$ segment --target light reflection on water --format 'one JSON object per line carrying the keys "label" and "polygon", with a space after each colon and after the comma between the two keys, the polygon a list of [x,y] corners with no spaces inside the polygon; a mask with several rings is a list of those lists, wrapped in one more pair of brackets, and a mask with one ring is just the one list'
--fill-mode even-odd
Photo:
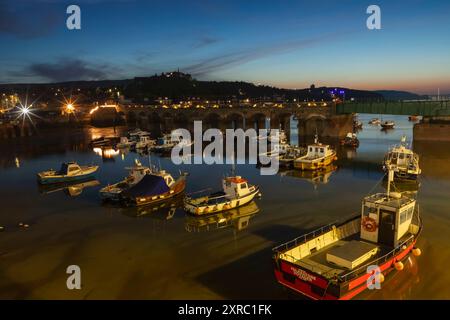
{"label": "light reflection on water", "polygon": [[[389,117],[397,122],[396,129],[386,132],[366,124],[373,116],[361,115],[365,127],[358,135],[362,143],[356,151],[338,147],[337,169],[323,175],[311,176],[297,172],[283,172],[274,176],[261,176],[255,165],[237,165],[237,172],[261,187],[263,198],[255,201],[255,212],[237,212],[233,215],[212,217],[209,221],[191,219],[172,203],[158,210],[136,209],[101,205],[98,192],[102,185],[115,182],[127,174],[124,167],[131,166],[137,156],[146,164],[148,157],[134,153],[94,152],[87,143],[93,137],[114,135],[114,129],[88,129],[77,134],[61,132],[1,144],[0,167],[1,202],[0,225],[7,229],[0,234],[0,298],[147,298],[151,299],[200,298],[285,298],[292,297],[276,283],[272,271],[271,248],[308,230],[358,212],[362,197],[371,191],[381,190],[382,186],[374,187],[382,178],[381,164],[385,151],[405,134],[411,142],[413,125],[404,117]],[[412,257],[403,271],[387,278],[383,290],[363,293],[359,299],[427,299],[450,298],[450,276],[443,268],[450,263],[448,244],[450,239],[449,202],[450,173],[449,169],[450,149],[447,143],[414,143],[414,149],[421,157],[422,173],[419,200],[425,228],[418,244],[423,253],[419,258]],[[95,163],[102,165],[96,178],[101,184],[78,188],[71,198],[63,191],[43,192],[37,187],[35,174],[40,171],[58,167],[62,161],[75,161],[85,164]],[[219,189],[222,176],[230,171],[230,165],[188,165],[174,166],[169,159],[152,156],[151,161],[176,175],[180,169],[189,172],[187,193],[207,188]],[[83,277],[83,290],[75,292],[65,289],[66,276],[65,269],[70,264],[80,264]],[[22,221],[31,227],[25,231],[17,226]],[[295,140],[295,128],[291,127],[291,137]]]}

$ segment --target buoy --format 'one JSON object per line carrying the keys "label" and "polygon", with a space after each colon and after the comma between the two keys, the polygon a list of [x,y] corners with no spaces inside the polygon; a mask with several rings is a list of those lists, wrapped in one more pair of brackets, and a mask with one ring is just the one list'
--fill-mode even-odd
{"label": "buoy", "polygon": [[0,226],[0,232],[4,231],[6,229],[2,226]]}
{"label": "buoy", "polygon": [[17,225],[21,227],[23,226],[23,223],[21,222]]}
{"label": "buoy", "polygon": [[28,224],[24,224],[23,226],[24,228],[28,228],[30,226]]}
{"label": "buoy", "polygon": [[402,262],[400,261],[397,262],[396,261],[394,265],[396,270],[398,271],[402,271],[404,268],[404,266]]}
{"label": "buoy", "polygon": [[412,252],[414,256],[420,256],[421,254],[421,249],[419,248],[413,248]]}
{"label": "buoy", "polygon": [[379,277],[379,282],[382,283],[384,282],[385,278],[383,274],[384,273],[379,272],[381,273],[377,276]]}

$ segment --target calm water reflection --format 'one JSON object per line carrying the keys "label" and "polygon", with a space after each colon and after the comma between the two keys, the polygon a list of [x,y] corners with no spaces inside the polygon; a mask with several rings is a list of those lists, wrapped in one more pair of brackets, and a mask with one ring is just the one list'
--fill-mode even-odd
{"label": "calm water reflection", "polygon": [[[263,197],[247,208],[217,216],[199,219],[186,216],[175,201],[157,209],[124,209],[101,205],[98,193],[101,186],[121,179],[126,173],[124,167],[131,166],[138,154],[94,151],[88,146],[89,139],[114,133],[112,129],[88,129],[78,132],[41,132],[41,136],[0,143],[0,203],[0,225],[6,228],[0,235],[0,298],[147,298],[151,299],[264,298],[290,298],[294,297],[276,284],[272,271],[271,249],[274,245],[287,240],[315,227],[358,212],[361,198],[371,191],[382,189],[382,185],[375,187],[383,175],[380,164],[388,147],[398,142],[404,133],[411,139],[413,125],[404,117],[392,117],[397,123],[396,129],[385,133],[366,124],[372,116],[361,115],[365,128],[359,133],[360,147],[355,151],[339,147],[337,169],[318,176],[285,171],[275,176],[261,176],[254,165],[238,165],[236,171],[261,187]],[[404,271],[386,279],[383,290],[365,293],[359,299],[429,299],[450,298],[450,274],[441,269],[450,263],[448,244],[450,239],[449,201],[450,185],[450,145],[439,143],[418,143],[413,146],[421,157],[422,175],[420,183],[419,202],[424,221],[424,231],[418,245],[423,253],[421,257],[411,259]],[[41,190],[36,183],[35,173],[73,160],[83,163],[97,163],[102,165],[96,179],[101,183],[60,190]],[[175,174],[181,169],[189,171],[187,193],[207,188],[220,189],[220,178],[231,170],[229,165],[174,166],[169,159],[152,156],[152,162]],[[66,267],[72,264],[80,265],[82,272],[83,289],[79,291],[66,290]],[[296,142],[295,124],[291,124],[291,141]],[[30,224],[28,229],[19,228],[19,222]],[[147,156],[142,156],[141,161],[146,164]]]}

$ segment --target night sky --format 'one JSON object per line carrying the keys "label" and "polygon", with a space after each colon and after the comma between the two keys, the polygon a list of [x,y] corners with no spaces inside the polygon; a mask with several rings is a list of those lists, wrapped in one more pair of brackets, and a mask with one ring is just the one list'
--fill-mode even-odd
{"label": "night sky", "polygon": [[[436,94],[438,88],[444,93],[450,93],[450,1],[419,0],[397,1],[299,1],[224,0],[148,1],[117,0],[113,1],[91,0],[66,1],[48,0],[0,0],[0,83],[33,82],[53,82],[73,80],[122,79],[180,69],[201,80],[240,80],[289,88],[302,88],[311,85],[343,86],[361,89],[386,89],[407,90],[419,93]],[[69,31],[66,27],[66,6],[77,3],[81,8],[82,30]],[[381,6],[382,30],[368,30],[366,26],[366,9],[371,3]]]}

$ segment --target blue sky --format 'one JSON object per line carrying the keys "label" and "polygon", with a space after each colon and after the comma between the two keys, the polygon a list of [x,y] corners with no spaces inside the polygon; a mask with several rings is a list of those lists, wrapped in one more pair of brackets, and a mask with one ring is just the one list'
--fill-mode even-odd
{"label": "blue sky", "polygon": [[[334,1],[196,0],[183,1],[93,0],[63,1],[51,0],[0,0],[0,83],[25,82],[51,82],[67,80],[116,79],[150,75],[179,68],[203,80],[240,80],[289,88],[303,88],[311,84],[369,89],[392,89],[407,90],[421,93],[450,92],[450,2],[429,0],[389,1]],[[81,9],[82,30],[70,31],[65,27],[66,7],[70,4],[78,4]],[[366,7],[375,3],[381,7],[382,30],[371,30],[366,29]]]}

